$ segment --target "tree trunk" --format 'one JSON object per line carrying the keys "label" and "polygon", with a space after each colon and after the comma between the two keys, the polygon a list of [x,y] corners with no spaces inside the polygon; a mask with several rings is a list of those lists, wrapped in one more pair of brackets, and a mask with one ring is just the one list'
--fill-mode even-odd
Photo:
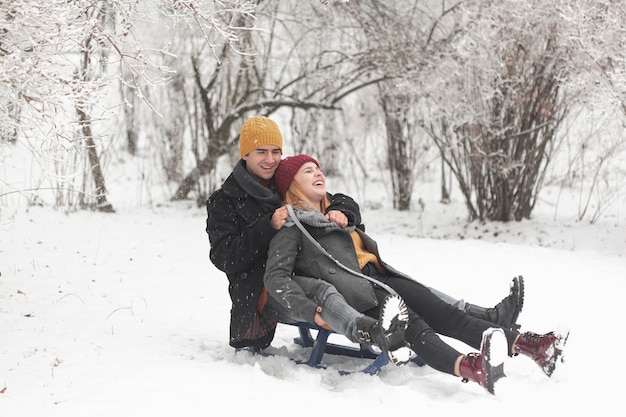
{"label": "tree trunk", "polygon": [[107,192],[104,178],[99,161],[99,158],[94,140],[92,134],[90,121],[83,109],[78,106],[76,108],[79,117],[79,121],[85,142],[91,169],[95,185],[96,197],[96,210],[104,212],[113,212],[115,211],[112,206],[107,200],[106,196]]}
{"label": "tree trunk", "polygon": [[389,169],[392,181],[393,207],[399,211],[410,211],[412,192],[414,181],[413,171],[416,163],[413,142],[411,135],[414,130],[408,115],[410,111],[410,99],[405,95],[383,95],[382,99],[387,137],[387,148]]}

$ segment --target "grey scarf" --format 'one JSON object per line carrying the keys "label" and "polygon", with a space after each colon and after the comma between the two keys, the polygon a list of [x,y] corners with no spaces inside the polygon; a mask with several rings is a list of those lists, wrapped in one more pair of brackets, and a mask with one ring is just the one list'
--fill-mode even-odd
{"label": "grey scarf", "polygon": [[[325,218],[324,214],[305,203],[302,203],[306,206],[311,208],[310,210],[294,209],[294,212],[298,220],[302,223],[313,227],[320,228],[340,228],[340,226],[333,222],[332,222]],[[284,226],[290,227],[295,224],[290,218]],[[355,226],[348,226],[343,230],[350,231],[355,230]]]}

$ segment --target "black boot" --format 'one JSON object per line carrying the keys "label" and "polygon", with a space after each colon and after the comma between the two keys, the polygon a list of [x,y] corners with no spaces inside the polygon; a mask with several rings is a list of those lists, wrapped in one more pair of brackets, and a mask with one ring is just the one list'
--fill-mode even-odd
{"label": "black boot", "polygon": [[486,308],[470,304],[466,306],[465,311],[472,316],[478,318],[497,324],[502,327],[516,332],[521,326],[516,323],[524,303],[524,281],[522,275],[514,278],[510,287],[510,294],[493,308]]}
{"label": "black boot", "polygon": [[373,345],[377,346],[381,350],[383,350],[384,340],[378,321],[371,317],[367,316],[363,316],[357,320],[357,329],[359,342],[366,347]]}
{"label": "black boot", "polygon": [[391,295],[386,297],[380,310],[380,314],[379,323],[387,344],[387,356],[395,366],[400,366],[409,362],[414,355],[407,343],[405,339],[405,331],[408,325],[409,315],[408,307],[403,299],[398,295]]}
{"label": "black boot", "polygon": [[398,366],[403,365],[410,361],[412,356],[412,352],[405,342],[404,335],[408,322],[408,309],[403,299],[398,296],[389,296],[385,300],[380,309],[380,317],[378,321],[368,316],[364,316],[359,319],[357,323],[357,329],[359,341],[366,346],[375,345],[384,352],[391,362]]}
{"label": "black boot", "polygon": [[505,376],[503,368],[503,363],[507,355],[508,347],[505,334],[502,329],[491,328],[486,330],[483,334],[481,349],[481,353],[471,353],[466,355],[461,361],[459,369],[463,382],[471,381],[476,382],[483,387],[488,390],[491,394],[495,394],[495,382]]}

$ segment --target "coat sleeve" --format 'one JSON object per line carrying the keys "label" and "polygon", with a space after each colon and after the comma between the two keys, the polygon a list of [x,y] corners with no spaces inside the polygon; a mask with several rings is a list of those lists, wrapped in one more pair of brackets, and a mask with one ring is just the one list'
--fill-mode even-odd
{"label": "coat sleeve", "polygon": [[337,210],[343,212],[348,219],[350,226],[360,226],[362,221],[360,212],[360,208],[357,202],[347,195],[338,193],[339,194],[329,195],[331,203],[327,209],[326,212],[333,210]]}
{"label": "coat sleeve", "polygon": [[255,266],[261,264],[265,259],[271,238],[276,234],[276,230],[272,228],[268,214],[261,216],[248,223],[238,212],[233,201],[220,192],[215,192],[207,201],[207,221],[206,230],[208,234],[210,243],[210,259],[217,268],[228,274],[248,271]]}
{"label": "coat sleeve", "polygon": [[314,301],[307,298],[305,291],[292,279],[296,258],[298,254],[298,249],[301,245],[299,239],[301,235],[295,227],[283,227],[275,236],[270,243],[266,268],[264,278],[264,284],[267,289],[269,296],[273,298],[289,311],[290,318],[294,320],[303,320],[313,324],[317,305]]}

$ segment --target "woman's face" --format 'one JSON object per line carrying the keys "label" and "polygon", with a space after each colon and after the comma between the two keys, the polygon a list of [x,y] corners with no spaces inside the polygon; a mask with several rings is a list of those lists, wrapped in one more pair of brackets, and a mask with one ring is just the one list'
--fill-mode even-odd
{"label": "woman's face", "polygon": [[301,166],[294,177],[294,181],[298,182],[305,197],[314,206],[319,204],[326,194],[326,188],[325,177],[321,169],[313,162],[307,162]]}

